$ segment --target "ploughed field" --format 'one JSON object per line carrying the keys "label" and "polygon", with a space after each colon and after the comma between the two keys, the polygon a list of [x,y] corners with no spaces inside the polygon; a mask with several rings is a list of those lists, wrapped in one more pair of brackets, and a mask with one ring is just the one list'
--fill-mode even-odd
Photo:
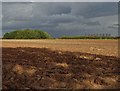
{"label": "ploughed field", "polygon": [[116,40],[2,40],[2,66],[3,72],[2,77],[3,81],[2,83],[3,89],[7,89],[11,88],[18,89],[42,89],[44,88],[49,89],[53,89],[57,88],[62,89],[62,88],[71,89],[85,89],[89,88],[94,89],[102,89],[119,88],[120,86],[120,78],[119,80],[120,66],[119,68],[120,59],[118,56],[118,41]]}

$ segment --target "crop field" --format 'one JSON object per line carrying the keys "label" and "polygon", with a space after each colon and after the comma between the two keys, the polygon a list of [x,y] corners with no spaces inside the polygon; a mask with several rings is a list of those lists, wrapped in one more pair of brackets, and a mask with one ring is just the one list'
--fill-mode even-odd
{"label": "crop field", "polygon": [[119,69],[120,58],[118,54],[118,40],[89,40],[63,39],[54,39],[32,40],[4,40],[6,39],[2,40],[2,68],[3,72],[2,77],[3,81],[2,83],[3,89],[7,89],[11,88],[18,89],[57,89],[55,88],[62,89],[111,89],[120,88]]}
{"label": "crop field", "polygon": [[12,48],[21,47],[25,47],[40,48],[47,48],[53,50],[69,51],[72,52],[82,52],[94,54],[97,54],[109,56],[118,56],[118,40],[91,40],[87,39],[89,40],[85,39],[87,40],[82,39],[84,40],[70,39],[49,39],[33,40],[35,39],[31,40],[4,40],[6,39],[2,40],[2,43],[3,47],[8,47]]}

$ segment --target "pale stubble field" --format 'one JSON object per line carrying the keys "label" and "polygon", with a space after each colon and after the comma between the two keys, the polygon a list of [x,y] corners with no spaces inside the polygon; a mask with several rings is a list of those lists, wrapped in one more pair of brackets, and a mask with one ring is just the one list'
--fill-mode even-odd
{"label": "pale stubble field", "polygon": [[54,50],[66,51],[75,52],[82,52],[86,53],[97,54],[109,56],[118,56],[118,40],[81,40],[71,39],[65,40],[67,39],[63,40],[65,39],[60,40],[62,39],[41,39],[43,40],[39,39],[41,40],[2,40],[2,47],[8,47],[12,48],[21,47],[25,47],[40,48],[48,48]]}

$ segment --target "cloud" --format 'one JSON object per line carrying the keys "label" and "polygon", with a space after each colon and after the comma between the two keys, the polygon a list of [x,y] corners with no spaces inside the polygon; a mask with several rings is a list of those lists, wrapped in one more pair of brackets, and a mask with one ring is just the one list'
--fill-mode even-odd
{"label": "cloud", "polygon": [[32,14],[32,10],[33,10],[31,3],[17,3],[13,2],[15,3],[5,3],[1,4],[3,5],[2,9],[3,13],[3,21],[17,20],[25,20],[23,19],[27,20],[25,19],[30,19]]}
{"label": "cloud", "polygon": [[2,35],[2,30],[1,32],[2,28],[2,3],[0,1],[0,39]]}
{"label": "cloud", "polygon": [[118,28],[120,25],[118,24],[114,24],[110,26],[107,27],[113,29],[118,29]]}
{"label": "cloud", "polygon": [[117,22],[117,3],[98,3],[90,2],[92,3],[85,2],[87,3],[83,2],[63,3],[64,2],[59,3],[55,2],[49,2],[45,3],[45,2],[38,3],[24,2],[20,3],[14,2],[3,2],[3,10],[2,8],[3,14],[3,20],[2,24],[3,30],[3,34],[7,29],[7,31],[11,30],[29,28],[38,29],[42,29],[52,34],[53,36],[57,37],[63,34],[76,35],[80,35],[86,33],[101,33],[108,32],[113,34],[113,35],[117,33],[115,29],[112,29],[108,27]]}
{"label": "cloud", "polygon": [[110,3],[106,2],[101,2],[103,3],[97,2],[92,2],[94,3],[90,2],[85,3],[87,2],[80,3],[82,2],[78,3],[77,1],[77,3],[73,3],[72,6],[73,6],[72,11],[71,13],[75,15],[81,15],[87,18],[96,17],[104,16],[115,15],[118,13],[118,9],[117,11],[118,7],[117,3],[109,2]]}
{"label": "cloud", "polygon": [[93,21],[90,21],[82,23],[85,24],[89,26],[89,25],[91,26],[93,26],[91,25],[96,26],[100,25],[99,21],[97,21],[91,22]]}
{"label": "cloud", "polygon": [[105,0],[107,1],[103,0],[43,0],[45,1],[41,0],[1,0],[4,2],[119,2],[119,0]]}

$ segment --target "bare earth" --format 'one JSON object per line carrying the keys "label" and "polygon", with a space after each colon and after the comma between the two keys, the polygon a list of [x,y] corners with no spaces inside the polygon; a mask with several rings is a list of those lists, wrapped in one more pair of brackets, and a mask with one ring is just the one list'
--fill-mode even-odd
{"label": "bare earth", "polygon": [[49,48],[53,50],[69,51],[72,52],[82,52],[94,54],[97,54],[109,56],[118,56],[118,40],[73,40],[75,39],[69,40],[65,40],[61,39],[63,40],[57,39],[51,40],[47,40],[43,39],[45,40],[2,40],[2,47],[8,47],[12,48],[21,47],[27,47],[42,48]]}
{"label": "bare earth", "polygon": [[53,40],[2,40],[2,88],[5,89],[57,89],[109,89],[119,89],[120,87],[120,69],[119,65],[120,63],[120,57],[118,57],[118,41],[116,40],[64,40],[57,39]]}

